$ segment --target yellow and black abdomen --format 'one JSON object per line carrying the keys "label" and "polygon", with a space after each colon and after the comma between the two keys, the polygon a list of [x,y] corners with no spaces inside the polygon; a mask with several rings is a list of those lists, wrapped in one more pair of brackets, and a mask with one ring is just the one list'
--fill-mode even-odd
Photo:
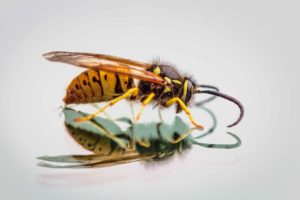
{"label": "yellow and black abdomen", "polygon": [[105,101],[109,101],[113,99],[118,96],[122,95],[124,93],[129,89],[135,87],[133,79],[125,75],[120,75],[115,73],[98,70],[91,69],[82,73],[73,79],[67,89],[67,92],[64,100],[66,104],[70,104],[75,103],[75,104],[86,103],[92,103]]}
{"label": "yellow and black abdomen", "polygon": [[110,158],[119,157],[125,152],[125,151],[126,150],[119,146],[116,142],[109,138],[101,135],[86,131],[86,130],[75,128],[70,125],[66,124],[65,124],[68,131],[72,138],[80,145],[85,149],[89,151],[91,151],[98,155],[109,156]]}

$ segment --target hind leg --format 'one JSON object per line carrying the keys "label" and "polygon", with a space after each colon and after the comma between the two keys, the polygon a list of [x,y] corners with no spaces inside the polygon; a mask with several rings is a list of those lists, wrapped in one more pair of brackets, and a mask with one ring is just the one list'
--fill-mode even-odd
{"label": "hind leg", "polygon": [[107,105],[100,109],[95,113],[94,114],[88,115],[84,117],[78,118],[75,119],[76,122],[84,122],[94,118],[99,114],[106,110],[108,108],[112,106],[122,100],[127,98],[131,96],[136,96],[138,93],[139,89],[137,88],[132,88],[127,91],[127,92],[120,96],[114,99],[107,104]]}

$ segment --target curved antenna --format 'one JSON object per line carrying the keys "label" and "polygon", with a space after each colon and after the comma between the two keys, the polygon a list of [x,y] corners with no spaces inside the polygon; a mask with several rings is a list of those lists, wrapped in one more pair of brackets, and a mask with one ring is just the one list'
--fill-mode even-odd
{"label": "curved antenna", "polygon": [[244,108],[242,104],[236,99],[226,94],[221,93],[216,91],[209,90],[205,90],[201,91],[200,90],[196,90],[194,93],[194,94],[198,93],[202,93],[209,94],[216,96],[221,97],[230,101],[234,103],[238,106],[240,110],[240,114],[237,120],[233,123],[227,126],[228,127],[232,127],[238,124],[242,119],[244,115]]}
{"label": "curved antenna", "polygon": [[[210,97],[206,99],[199,102],[195,103],[196,106],[203,106],[205,104],[210,102],[214,100],[217,96],[213,96],[211,97]],[[212,89],[218,92],[219,92],[219,88],[216,87],[211,85],[207,85],[203,84],[204,85],[197,85],[197,87]]]}

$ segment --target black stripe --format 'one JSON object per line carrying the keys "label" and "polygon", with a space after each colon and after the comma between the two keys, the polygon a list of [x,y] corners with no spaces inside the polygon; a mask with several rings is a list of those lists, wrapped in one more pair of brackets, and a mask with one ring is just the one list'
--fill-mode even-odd
{"label": "black stripe", "polygon": [[118,145],[115,141],[111,140],[110,141],[110,151],[108,155],[111,156],[109,155],[113,154],[116,149],[117,149]]}
{"label": "black stripe", "polygon": [[191,98],[192,96],[192,92],[188,90],[187,91],[187,95],[185,100],[185,104],[187,104]]}
{"label": "black stripe", "polygon": [[184,82],[183,82],[180,88],[178,94],[178,96],[181,100],[184,90]]}
{"label": "black stripe", "polygon": [[77,78],[78,83],[79,81],[79,86],[81,90],[85,97],[84,101],[85,100],[87,99],[87,96],[82,88],[81,82],[80,81],[79,76],[81,76],[80,74]]}
{"label": "black stripe", "polygon": [[[101,142],[103,137],[100,136],[95,146],[96,147],[98,147],[97,152],[98,150],[101,154],[103,150],[102,148],[102,145],[100,145],[100,141]],[[95,149],[94,150],[95,152]]]}
{"label": "black stripe", "polygon": [[115,74],[114,74],[116,79],[115,92],[117,94],[121,94],[125,92],[123,91],[122,88],[119,75]]}
{"label": "black stripe", "polygon": [[157,132],[159,137],[159,140],[162,140],[162,135],[161,134],[160,127],[162,124],[163,123],[158,123],[156,127],[157,128]]}
{"label": "black stripe", "polygon": [[100,136],[95,134],[92,135],[94,139],[96,136],[96,142],[92,145],[95,145],[92,147],[94,148],[89,150],[94,151],[95,151],[97,145],[100,139]]}
{"label": "black stripe", "polygon": [[83,73],[86,75],[88,82],[87,80],[87,84],[90,88],[92,93],[92,97],[96,96],[95,95],[93,88],[92,89],[89,79],[90,81],[89,77],[90,79],[88,72]]}
{"label": "black stripe", "polygon": [[132,88],[133,80],[133,79],[129,77],[128,80],[127,89],[131,89]]}
{"label": "black stripe", "polygon": [[97,70],[99,78],[100,79],[96,82],[98,82],[101,89],[101,93],[103,97],[104,95],[104,93],[101,81],[100,70]]}

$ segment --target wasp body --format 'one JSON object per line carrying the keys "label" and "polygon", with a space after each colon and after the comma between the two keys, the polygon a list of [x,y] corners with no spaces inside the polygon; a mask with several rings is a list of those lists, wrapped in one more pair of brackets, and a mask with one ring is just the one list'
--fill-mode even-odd
{"label": "wasp body", "polygon": [[[182,77],[175,68],[165,65],[153,64],[149,69],[149,71],[162,77],[167,83],[163,85],[145,81],[140,81],[137,86],[132,78],[127,75],[125,75],[93,69],[87,70],[73,79],[67,89],[67,93],[63,101],[67,104],[74,104],[89,103],[110,101],[120,96],[129,90],[137,87],[139,91],[137,96],[129,98],[131,100],[144,100],[152,93],[154,96],[153,101],[156,101],[161,107],[166,107],[166,102],[175,97],[179,98],[187,105],[188,105],[192,96],[195,85],[188,77]],[[178,104],[177,109],[177,113],[181,111],[181,108]]]}
{"label": "wasp body", "polygon": [[[99,54],[64,52],[51,52],[43,55],[47,60],[62,62],[86,68],[89,69],[73,79],[68,88],[64,101],[67,104],[74,104],[99,102],[103,102],[109,101],[109,103],[95,113],[75,120],[78,122],[83,122],[91,119],[109,107],[124,99],[137,100],[142,101],[142,106],[136,117],[137,122],[141,116],[144,107],[153,102],[162,107],[169,107],[176,103],[177,107],[177,113],[183,110],[189,118],[192,124],[199,129],[204,128],[195,121],[188,108],[194,94],[203,93],[221,97],[233,102],[240,107],[240,115],[237,121],[228,126],[230,127],[236,125],[242,119],[244,111],[242,104],[237,100],[229,96],[218,91],[208,90],[201,90],[204,88],[216,89],[216,87],[204,85],[198,85],[188,77],[182,75],[172,66],[159,63],[154,63],[150,64],[112,56]],[[136,86],[134,79],[140,80]]]}

